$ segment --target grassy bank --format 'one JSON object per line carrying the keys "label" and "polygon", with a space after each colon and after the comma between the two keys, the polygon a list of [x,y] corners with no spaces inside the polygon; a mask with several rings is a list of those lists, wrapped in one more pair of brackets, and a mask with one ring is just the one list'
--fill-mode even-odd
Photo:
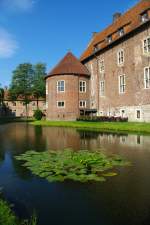
{"label": "grassy bank", "polygon": [[35,121],[31,118],[27,119],[25,118],[15,117],[17,118],[9,117],[0,117],[0,124],[12,123],[19,122],[31,122]]}
{"label": "grassy bank", "polygon": [[30,123],[35,126],[40,126],[59,127],[69,127],[92,131],[112,132],[131,133],[146,134],[150,134],[150,123],[142,123],[126,122],[122,123],[116,122],[84,122],[76,121],[72,122],[58,121],[35,121]]}

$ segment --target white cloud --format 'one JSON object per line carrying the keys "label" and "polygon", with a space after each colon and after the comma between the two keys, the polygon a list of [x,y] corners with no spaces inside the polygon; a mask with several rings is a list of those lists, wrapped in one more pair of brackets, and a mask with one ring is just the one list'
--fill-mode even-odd
{"label": "white cloud", "polygon": [[16,52],[18,48],[18,44],[16,40],[14,38],[9,32],[2,28],[0,28],[0,58],[9,58],[13,56]]}
{"label": "white cloud", "polygon": [[2,0],[2,5],[6,10],[15,11],[26,11],[30,10],[33,6],[35,2],[35,0]]}

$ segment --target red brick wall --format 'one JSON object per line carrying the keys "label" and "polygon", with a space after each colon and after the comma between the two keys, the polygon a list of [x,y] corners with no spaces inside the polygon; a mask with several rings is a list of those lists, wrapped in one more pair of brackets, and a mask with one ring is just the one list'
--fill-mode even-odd
{"label": "red brick wall", "polygon": [[[115,114],[119,108],[124,107],[132,107],[150,105],[150,89],[144,89],[144,67],[150,66],[150,55],[145,56],[143,53],[143,39],[150,36],[150,29],[148,26],[144,30],[134,35],[128,39],[117,45],[113,47],[91,60],[85,64],[91,72],[91,62],[93,65],[93,80],[95,81],[90,80],[90,91],[91,93],[92,82],[94,82],[94,96],[90,95],[90,102],[95,101],[95,106],[99,111],[103,111],[107,115],[109,110]],[[102,76],[99,71],[97,62],[102,58],[105,62],[105,70],[104,74],[105,86],[105,96],[103,97],[100,96],[100,92],[99,83],[101,79],[102,81]],[[124,74],[126,75],[126,90],[124,94],[119,94],[119,76]],[[117,61],[117,53],[119,49],[123,49],[125,56],[125,61],[123,66],[118,66]],[[149,111],[150,114],[150,108]]]}
{"label": "red brick wall", "polygon": [[[54,76],[47,78],[48,92],[48,94],[46,98],[48,108],[47,109],[47,119],[50,120],[76,120],[76,119],[79,115],[79,101],[82,100],[86,100],[87,102],[87,107],[89,107],[88,103],[89,99],[89,82],[88,78],[80,76],[70,75],[57,75],[59,76]],[[83,80],[87,81],[87,92],[82,94],[79,93],[79,80]],[[63,93],[57,93],[57,81],[59,81],[60,80],[64,80],[65,82],[65,92]],[[65,108],[58,108],[57,105],[57,101],[65,101]]]}

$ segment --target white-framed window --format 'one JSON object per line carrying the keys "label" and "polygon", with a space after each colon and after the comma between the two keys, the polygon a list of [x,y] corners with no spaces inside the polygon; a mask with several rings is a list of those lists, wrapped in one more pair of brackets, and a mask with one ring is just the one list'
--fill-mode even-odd
{"label": "white-framed window", "polygon": [[118,33],[120,37],[124,35],[125,33],[124,28],[123,27],[119,29],[118,32]]}
{"label": "white-framed window", "polygon": [[120,65],[124,64],[124,50],[122,49],[118,51],[117,56],[118,65]]}
{"label": "white-framed window", "polygon": [[65,108],[65,101],[57,101],[57,108]]}
{"label": "white-framed window", "polygon": [[143,22],[143,23],[149,20],[148,13],[149,12],[143,12],[145,13],[141,14],[141,22]]}
{"label": "white-framed window", "polygon": [[102,58],[99,62],[99,69],[100,73],[103,73],[105,70],[104,58],[103,60]]}
{"label": "white-framed window", "polygon": [[112,40],[112,35],[109,35],[107,38],[108,43],[111,43],[113,39]]}
{"label": "white-framed window", "polygon": [[144,87],[145,89],[149,89],[150,87],[150,67],[145,67],[144,70]]}
{"label": "white-framed window", "polygon": [[59,81],[57,81],[57,92],[65,92],[65,81],[61,80]]}
{"label": "white-framed window", "polygon": [[143,40],[143,50],[145,54],[150,53],[150,36],[146,38]]}
{"label": "white-framed window", "polygon": [[136,110],[136,117],[137,119],[141,119],[141,110]]}
{"label": "white-framed window", "polygon": [[48,95],[48,82],[46,82],[46,95]]}
{"label": "white-framed window", "polygon": [[82,108],[86,108],[86,101],[85,100],[81,100],[80,102],[79,100],[79,107]]}
{"label": "white-framed window", "polygon": [[86,91],[86,81],[79,81],[79,90],[81,93],[85,93]]}
{"label": "white-framed window", "polygon": [[105,94],[105,81],[103,80],[104,81],[100,81],[100,96],[104,96]]}
{"label": "white-framed window", "polygon": [[119,93],[121,94],[125,93],[126,85],[126,76],[124,75],[120,75],[119,78]]}

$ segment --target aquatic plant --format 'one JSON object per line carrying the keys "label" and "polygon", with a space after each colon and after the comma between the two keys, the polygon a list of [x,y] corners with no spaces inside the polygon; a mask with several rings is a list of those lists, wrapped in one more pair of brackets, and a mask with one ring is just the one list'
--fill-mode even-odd
{"label": "aquatic plant", "polygon": [[98,151],[94,152],[84,151],[80,151],[76,152],[70,149],[66,149],[63,151],[49,151],[43,152],[29,151],[21,155],[16,157],[15,159],[26,162],[22,165],[26,167],[34,174],[42,178],[46,178],[50,182],[70,180],[82,182],[94,181],[101,182],[105,181],[107,177],[117,176],[117,172],[112,172],[112,169],[121,166],[126,166],[131,164],[125,160],[121,157],[117,155],[111,156],[107,156],[103,153]]}
{"label": "aquatic plant", "polygon": [[0,200],[0,225],[36,225],[37,223],[37,218],[35,214],[32,216],[30,221],[28,220],[21,221],[17,218],[15,214],[12,210],[10,205],[5,201],[1,199]]}

